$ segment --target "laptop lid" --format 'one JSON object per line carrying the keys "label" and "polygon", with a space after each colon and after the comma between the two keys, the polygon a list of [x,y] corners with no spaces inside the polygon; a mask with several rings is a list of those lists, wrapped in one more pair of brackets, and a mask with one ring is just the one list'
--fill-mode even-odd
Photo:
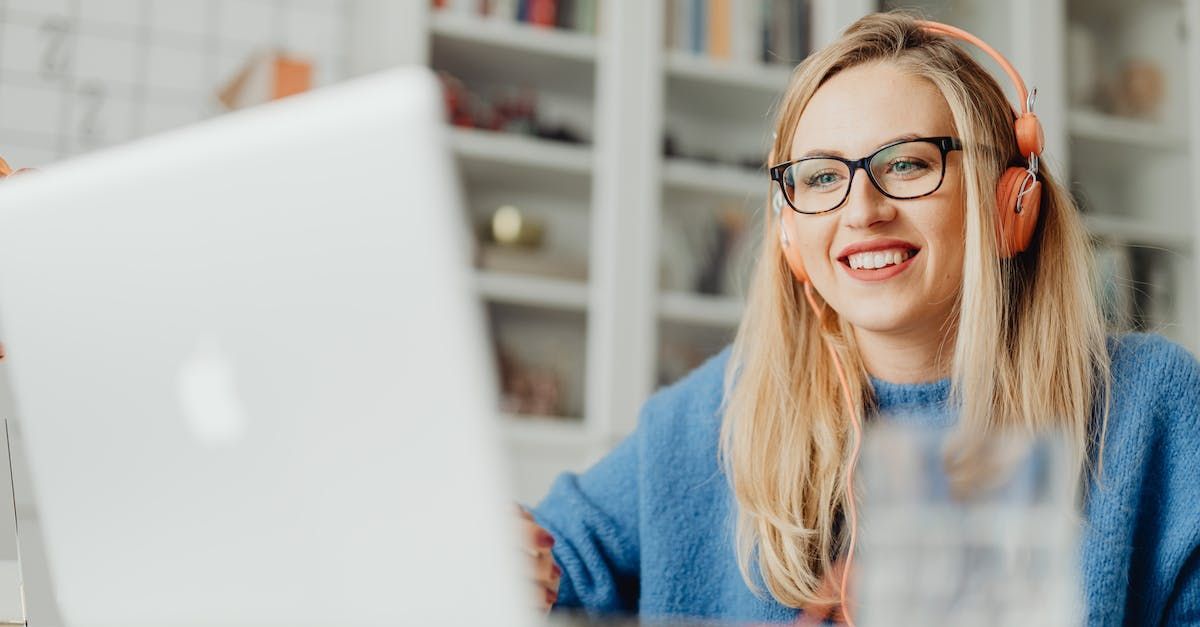
{"label": "laptop lid", "polygon": [[496,404],[480,309],[470,287],[468,240],[443,129],[439,86],[427,69],[404,69],[353,81],[74,160],[0,184],[0,317],[40,537],[57,610],[68,625],[524,624],[522,581],[514,578],[517,556],[492,418]]}

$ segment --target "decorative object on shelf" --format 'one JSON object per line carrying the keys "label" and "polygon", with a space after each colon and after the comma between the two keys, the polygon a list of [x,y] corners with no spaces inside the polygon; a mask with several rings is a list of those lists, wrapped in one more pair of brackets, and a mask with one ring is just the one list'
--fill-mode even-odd
{"label": "decorative object on shelf", "polygon": [[587,258],[559,250],[551,250],[546,245],[546,228],[543,220],[514,205],[504,205],[497,208],[488,219],[475,225],[479,245],[476,250],[476,265],[481,269],[512,274],[537,276],[575,281],[587,281]]}
{"label": "decorative object on shelf", "polygon": [[498,344],[496,352],[501,380],[501,411],[512,414],[551,417],[563,415],[562,393],[560,379],[552,370],[534,367],[522,362],[511,349]]}
{"label": "decorative object on shelf", "polygon": [[217,99],[226,109],[235,110],[267,102],[307,91],[313,87],[313,62],[279,51],[267,53],[256,53],[249,58],[235,76],[228,81],[217,93]]}
{"label": "decorative object on shelf", "polygon": [[1108,86],[1108,102],[1112,112],[1118,115],[1148,119],[1156,118],[1160,114],[1165,95],[1166,87],[1163,71],[1156,62],[1143,59],[1131,59],[1126,61]]}
{"label": "decorative object on shelf", "polygon": [[432,0],[432,5],[435,9],[468,15],[485,16],[489,18],[524,23],[543,28],[555,28],[593,34],[597,32],[597,0]]}
{"label": "decorative object on shelf", "polygon": [[564,124],[549,124],[538,120],[537,94],[534,89],[527,87],[512,87],[501,90],[497,95],[489,99],[471,91],[461,79],[448,72],[440,71],[438,75],[442,83],[448,121],[454,126],[513,133],[576,144],[586,143],[584,137],[574,129]]}
{"label": "decorative object on shelf", "polygon": [[1067,32],[1068,95],[1071,105],[1079,107],[1090,107],[1094,105],[1098,82],[1098,62],[1096,40],[1092,31],[1086,26],[1077,22],[1070,22]]}
{"label": "decorative object on shelf", "polygon": [[542,221],[534,218],[512,205],[505,205],[496,209],[491,218],[491,239],[499,245],[532,249],[538,249],[542,244],[544,229]]}

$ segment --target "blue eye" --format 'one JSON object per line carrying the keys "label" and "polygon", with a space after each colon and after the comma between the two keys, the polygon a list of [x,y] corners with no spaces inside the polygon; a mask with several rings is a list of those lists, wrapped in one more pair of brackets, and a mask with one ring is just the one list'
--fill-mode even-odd
{"label": "blue eye", "polygon": [[841,178],[838,173],[828,171],[816,173],[805,180],[805,185],[810,188],[817,188],[828,187],[837,184]]}
{"label": "blue eye", "polygon": [[889,164],[887,171],[889,173],[894,173],[900,175],[908,175],[918,173],[924,170],[928,169],[928,164],[922,161],[909,159],[899,159]]}

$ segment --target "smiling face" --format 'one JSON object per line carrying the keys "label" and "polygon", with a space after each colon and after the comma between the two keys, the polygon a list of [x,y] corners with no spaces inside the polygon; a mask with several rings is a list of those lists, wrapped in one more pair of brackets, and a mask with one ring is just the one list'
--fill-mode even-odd
{"label": "smiling face", "polygon": [[[792,246],[797,247],[814,288],[839,315],[857,328],[883,334],[936,332],[953,312],[962,280],[965,208],[962,191],[962,151],[946,152],[944,181],[931,195],[907,200],[890,199],[873,186],[864,169],[856,171],[847,197],[837,210],[816,215],[799,214],[784,206],[782,222]],[[791,144],[789,160],[818,155],[857,160],[905,137],[957,137],[950,108],[933,83],[908,73],[895,64],[882,62],[860,65],[841,71],[818,89],[804,109]],[[891,156],[886,151],[871,163],[877,180],[896,195],[885,179],[890,176],[897,187],[913,176],[921,161]],[[820,193],[820,187],[834,183],[838,173],[795,178],[797,189]]]}

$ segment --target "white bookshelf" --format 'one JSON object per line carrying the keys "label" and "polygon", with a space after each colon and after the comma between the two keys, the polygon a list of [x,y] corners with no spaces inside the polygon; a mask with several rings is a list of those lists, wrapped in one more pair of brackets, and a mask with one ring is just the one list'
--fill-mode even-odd
{"label": "white bookshelf", "polygon": [[[597,56],[597,42],[595,36],[557,29],[542,28],[501,18],[485,17],[443,10],[430,12],[429,29],[433,35],[458,42],[465,47],[481,50],[491,58],[506,55],[522,53],[543,59],[555,59],[587,64],[593,63]],[[525,60],[518,57],[517,61]]]}
{"label": "white bookshelf", "polygon": [[1168,250],[1191,254],[1195,239],[1187,230],[1164,224],[1157,224],[1137,218],[1089,214],[1084,216],[1085,224],[1093,235],[1120,243],[1135,246],[1157,247]]}
{"label": "white bookshelf", "polygon": [[1078,108],[1068,111],[1068,129],[1071,137],[1106,144],[1111,148],[1140,148],[1156,150],[1163,149],[1167,150],[1186,151],[1190,142],[1187,133],[1163,123],[1139,120]]}
{"label": "white bookshelf", "polygon": [[483,270],[478,270],[475,276],[476,289],[484,299],[494,302],[573,311],[586,311],[588,304],[588,286],[584,283],[573,281]]}
{"label": "white bookshelf", "polygon": [[782,65],[753,64],[744,62],[721,60],[714,60],[706,56],[679,50],[665,51],[664,68],[669,78],[692,81],[727,88],[742,88],[765,92],[772,95],[778,92],[781,85],[786,85],[792,69]]}
{"label": "white bookshelf", "polygon": [[501,164],[525,168],[536,174],[562,173],[589,176],[593,165],[593,156],[591,150],[582,146],[494,131],[457,128],[451,128],[451,144],[456,154],[465,164],[480,163],[488,165]]}
{"label": "white bookshelf", "polygon": [[702,295],[686,292],[671,292],[662,292],[659,298],[659,315],[664,321],[723,328],[734,328],[740,320],[744,307],[743,301],[737,297]]}
{"label": "white bookshelf", "polygon": [[[764,154],[776,105],[791,74],[791,67],[711,58],[664,47],[664,2],[601,2],[597,36],[557,31],[458,14],[440,14],[425,7],[402,27],[420,52],[408,57],[421,63],[446,64],[475,76],[525,82],[556,96],[548,108],[586,127],[589,142],[581,146],[456,128],[451,134],[469,198],[499,190],[519,196],[528,190],[563,198],[546,212],[582,216],[558,231],[581,231],[576,247],[587,247],[588,277],[581,282],[483,271],[477,274],[478,291],[485,301],[578,315],[586,374],[584,410],[574,418],[505,417],[505,430],[517,460],[520,492],[538,496],[557,471],[595,459],[633,428],[642,402],[653,391],[663,358],[660,342],[693,335],[706,347],[732,334],[744,307],[735,294],[713,296],[658,284],[665,239],[735,208],[761,220],[768,182],[760,164],[750,166],[750,157]],[[1015,0],[1008,2],[920,0],[900,3],[980,34],[1011,58],[1030,84],[1040,87],[1037,109],[1046,127],[1049,159],[1062,177],[1092,196],[1085,221],[1096,238],[1132,249],[1160,251],[1175,267],[1176,308],[1163,328],[1194,349],[1200,344],[1200,323],[1194,287],[1199,194],[1193,182],[1200,177],[1195,147],[1200,138],[1199,106],[1175,107],[1186,113],[1152,121],[1122,118],[1067,101],[1065,26],[1081,12],[1132,12],[1121,2]],[[1142,204],[1103,188],[1124,154],[1162,155],[1190,167],[1169,192],[1147,195]],[[881,4],[873,0],[813,0],[811,21],[814,46],[832,41],[845,26]],[[1196,80],[1179,82],[1180,76],[1200,76],[1200,47],[1192,38],[1184,55],[1188,71],[1170,70],[1170,78],[1199,99]],[[1150,8],[1166,6],[1187,17],[1189,32],[1200,32],[1200,0],[1152,0]],[[1113,46],[1146,47],[1145,31],[1111,38]],[[678,156],[664,157],[663,135],[677,139]]]}
{"label": "white bookshelf", "polygon": [[766,174],[734,166],[713,164],[678,158],[665,159],[662,175],[663,183],[670,188],[683,189],[691,191],[708,192],[734,197],[755,196],[764,194],[768,186]]}

